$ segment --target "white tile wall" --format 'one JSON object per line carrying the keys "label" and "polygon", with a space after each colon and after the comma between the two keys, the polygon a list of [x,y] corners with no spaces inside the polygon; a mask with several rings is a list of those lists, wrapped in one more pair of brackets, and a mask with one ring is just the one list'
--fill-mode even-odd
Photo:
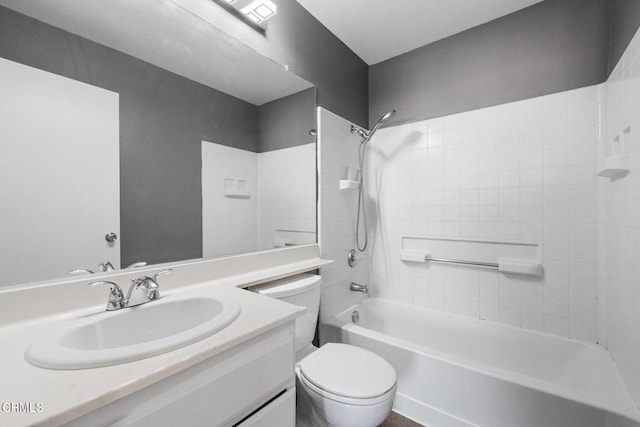
{"label": "white tile wall", "polygon": [[[381,130],[372,140],[368,156],[369,194],[374,239],[370,273],[375,294],[381,297],[445,311],[594,342],[597,338],[597,242],[596,238],[597,206],[596,180],[594,175],[597,126],[597,87],[584,88]],[[540,243],[545,274],[544,279],[512,278],[492,271],[434,264],[407,264],[398,260],[402,235],[526,241]]]}
{"label": "white tile wall", "polygon": [[322,258],[333,260],[334,263],[320,270],[323,278],[320,317],[322,322],[352,305],[356,304],[364,298],[365,294],[350,292],[349,285],[352,281],[362,284],[368,284],[367,257],[363,254],[360,263],[354,268],[348,267],[347,254],[355,245],[355,227],[358,190],[339,191],[339,182],[346,168],[359,169],[358,153],[360,138],[350,132],[350,122],[322,108],[318,108],[318,153],[319,181],[318,238]]}
{"label": "white tile wall", "polygon": [[311,143],[298,146],[266,152],[258,154],[259,199],[258,206],[259,249],[273,248],[277,230],[286,230],[306,234],[299,237],[300,240],[315,242],[316,224],[316,143]]}
{"label": "white tile wall", "polygon": [[[215,143],[202,141],[202,150],[203,252],[203,257],[210,257],[256,250],[258,226],[256,214],[258,209],[257,184],[257,153],[230,147]],[[224,186],[224,178],[246,180],[249,188],[250,198],[246,199],[237,199],[225,197]]]}
{"label": "white tile wall", "polygon": [[606,83],[606,95],[603,99],[601,112],[602,136],[599,153],[603,155],[610,150],[613,138],[621,133],[626,127],[631,126],[631,131],[624,147],[616,148],[628,154],[630,174],[614,182],[604,178],[598,178],[598,220],[598,248],[600,267],[598,286],[599,306],[599,333],[608,347],[636,401],[640,403],[640,35],[637,33]]}
{"label": "white tile wall", "polygon": [[[316,220],[315,206],[316,202],[316,143],[261,153],[257,153],[208,142],[202,142],[203,173],[203,256],[208,257],[273,248],[277,230],[297,231],[305,235],[296,238],[305,242],[315,242]],[[225,178],[242,179],[248,182],[250,199],[225,198],[223,182]]]}

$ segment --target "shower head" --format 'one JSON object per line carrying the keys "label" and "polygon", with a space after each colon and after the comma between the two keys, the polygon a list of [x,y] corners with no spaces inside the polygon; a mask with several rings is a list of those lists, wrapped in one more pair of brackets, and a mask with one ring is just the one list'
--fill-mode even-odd
{"label": "shower head", "polygon": [[362,143],[368,142],[372,138],[374,134],[383,123],[391,118],[396,115],[396,110],[392,109],[383,115],[374,125],[372,129],[368,132],[354,125],[351,125],[351,132],[357,132],[362,139]]}
{"label": "shower head", "polygon": [[379,120],[379,122],[383,122],[391,118],[396,115],[397,112],[394,108],[383,115]]}
{"label": "shower head", "polygon": [[391,118],[396,115],[396,110],[392,109],[383,115],[376,123],[371,130],[368,135],[369,140],[377,130],[383,123]]}

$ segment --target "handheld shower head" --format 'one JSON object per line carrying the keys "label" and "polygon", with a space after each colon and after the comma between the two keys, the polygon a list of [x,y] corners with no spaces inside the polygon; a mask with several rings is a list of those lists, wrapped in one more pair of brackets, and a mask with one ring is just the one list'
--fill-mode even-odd
{"label": "handheld shower head", "polygon": [[[365,154],[367,146],[367,142],[371,139],[380,126],[386,121],[392,118],[396,114],[396,110],[392,109],[383,115],[368,132],[354,125],[351,125],[351,131],[352,133],[356,132],[362,139],[359,149],[360,178],[360,182],[358,194],[358,202],[356,224],[356,247],[361,252],[365,251],[368,243],[367,226],[364,195],[364,187],[365,183],[364,174],[364,168]],[[361,245],[360,236],[360,230],[361,216],[364,230],[364,241]]]}
{"label": "handheld shower head", "polygon": [[396,110],[392,109],[383,115],[376,123],[368,134],[368,139],[370,139],[373,135],[383,123],[391,118],[396,115]]}
{"label": "handheld shower head", "polygon": [[371,130],[367,132],[367,131],[354,125],[351,125],[351,132],[357,132],[362,139],[362,143],[368,142],[372,138],[374,134],[383,123],[391,118],[396,115],[396,110],[392,109],[386,113],[376,122]]}
{"label": "handheld shower head", "polygon": [[397,112],[394,108],[383,115],[379,120],[379,122],[383,122],[388,120],[394,116],[395,116]]}

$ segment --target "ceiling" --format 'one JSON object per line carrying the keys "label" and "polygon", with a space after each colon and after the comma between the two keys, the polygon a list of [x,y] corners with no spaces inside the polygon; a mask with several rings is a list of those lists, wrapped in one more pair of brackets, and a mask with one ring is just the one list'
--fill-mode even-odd
{"label": "ceiling", "polygon": [[[184,0],[39,0],[0,0],[1,5],[111,48],[120,51],[167,70],[249,102],[258,106],[313,86],[305,80],[286,70],[279,64],[261,55],[217,28],[214,20],[230,21],[228,13],[213,2],[196,2]],[[193,11],[192,4],[204,4],[205,10]]]}
{"label": "ceiling", "polygon": [[540,0],[312,0],[296,0],[370,66],[404,53],[540,2]]}

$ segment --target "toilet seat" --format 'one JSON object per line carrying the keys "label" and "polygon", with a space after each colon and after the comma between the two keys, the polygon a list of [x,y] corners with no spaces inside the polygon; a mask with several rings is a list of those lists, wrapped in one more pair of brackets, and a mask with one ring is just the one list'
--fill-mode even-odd
{"label": "toilet seat", "polygon": [[323,398],[343,404],[354,406],[370,406],[377,405],[395,397],[395,385],[389,390],[382,395],[375,397],[366,399],[360,398],[352,398],[331,393],[316,386],[301,374],[299,374],[298,378],[308,393],[314,393]]}
{"label": "toilet seat", "polygon": [[299,364],[299,377],[302,383],[311,390],[324,397],[339,402],[356,405],[373,405],[384,401],[394,396],[396,383],[396,374],[392,366],[385,360],[374,353],[364,349],[350,345],[333,343],[328,343],[302,360]]}

